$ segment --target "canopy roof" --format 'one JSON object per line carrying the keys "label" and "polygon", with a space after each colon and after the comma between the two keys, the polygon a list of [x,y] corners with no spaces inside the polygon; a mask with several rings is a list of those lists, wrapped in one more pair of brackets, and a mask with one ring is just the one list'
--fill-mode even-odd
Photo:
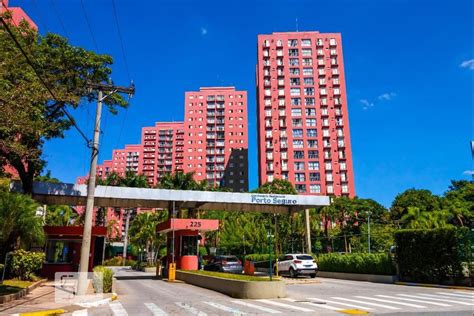
{"label": "canopy roof", "polygon": [[[127,208],[134,208],[138,207],[172,209],[174,204],[175,209],[185,209],[192,208],[200,210],[215,210],[276,213],[286,214],[310,208],[316,208],[329,205],[331,199],[327,196],[267,194],[202,191],[176,190],[107,186],[97,186],[95,192],[95,206]],[[80,206],[86,204],[87,190],[87,185],[83,184],[51,183],[45,182],[34,182],[33,187],[33,198],[41,203],[56,205],[60,204]],[[11,183],[11,191],[21,192],[21,184],[18,180]]]}

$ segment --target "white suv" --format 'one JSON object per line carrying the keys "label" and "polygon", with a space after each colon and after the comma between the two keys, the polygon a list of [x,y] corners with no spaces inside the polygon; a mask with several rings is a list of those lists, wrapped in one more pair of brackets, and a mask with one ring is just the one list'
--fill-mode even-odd
{"label": "white suv", "polygon": [[317,264],[311,255],[305,254],[286,254],[278,264],[278,274],[282,275],[286,274],[293,278],[297,277],[299,275],[308,275],[312,278],[315,278],[318,270]]}

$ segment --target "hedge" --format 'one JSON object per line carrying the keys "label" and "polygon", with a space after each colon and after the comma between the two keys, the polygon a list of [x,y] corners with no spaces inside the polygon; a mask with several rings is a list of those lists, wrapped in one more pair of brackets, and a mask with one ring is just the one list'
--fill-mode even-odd
{"label": "hedge", "polygon": [[393,261],[389,254],[383,253],[358,253],[346,254],[330,253],[328,254],[321,254],[315,257],[320,271],[334,272],[353,273],[367,274],[390,275],[396,274],[396,269]]}
{"label": "hedge", "polygon": [[17,278],[20,280],[27,280],[32,281],[36,280],[35,272],[39,271],[41,268],[45,259],[45,254],[38,252],[31,252],[20,249],[13,252],[9,261],[8,268],[9,273],[11,274],[12,278]]}
{"label": "hedge", "polygon": [[112,292],[112,288],[113,276],[114,275],[113,271],[109,268],[102,266],[97,266],[93,269],[94,273],[93,280],[93,285],[96,292],[100,291],[99,285],[102,277],[102,289],[103,293],[108,293]]}
{"label": "hedge", "polygon": [[[123,257],[119,256],[118,256],[105,260],[104,261],[103,266],[122,266],[123,264]],[[135,260],[127,259],[125,262],[125,266],[135,266],[137,262]]]}
{"label": "hedge", "polygon": [[440,283],[444,283],[448,284],[459,283],[469,272],[468,267],[471,254],[470,248],[471,244],[469,237],[469,228],[445,228],[426,230],[401,230],[395,233],[396,251],[396,255],[399,271],[400,278],[405,281],[417,282]]}

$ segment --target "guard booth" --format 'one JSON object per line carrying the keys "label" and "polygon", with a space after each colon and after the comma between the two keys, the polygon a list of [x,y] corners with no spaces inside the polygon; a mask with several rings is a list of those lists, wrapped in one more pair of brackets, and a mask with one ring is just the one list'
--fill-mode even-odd
{"label": "guard booth", "polygon": [[199,245],[201,238],[200,232],[213,231],[217,230],[219,226],[219,221],[211,219],[185,219],[173,218],[157,225],[156,229],[157,233],[167,233],[167,254],[165,267],[167,267],[169,263],[176,263],[176,268],[182,270],[198,270]]}

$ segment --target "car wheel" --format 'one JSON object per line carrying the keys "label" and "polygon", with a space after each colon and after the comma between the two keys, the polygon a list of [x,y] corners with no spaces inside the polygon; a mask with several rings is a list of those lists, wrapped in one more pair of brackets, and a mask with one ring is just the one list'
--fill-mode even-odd
{"label": "car wheel", "polygon": [[310,274],[311,279],[312,278],[315,278],[316,276],[316,274]]}
{"label": "car wheel", "polygon": [[289,274],[291,278],[296,278],[297,276],[297,275],[293,268],[290,268],[289,270]]}

